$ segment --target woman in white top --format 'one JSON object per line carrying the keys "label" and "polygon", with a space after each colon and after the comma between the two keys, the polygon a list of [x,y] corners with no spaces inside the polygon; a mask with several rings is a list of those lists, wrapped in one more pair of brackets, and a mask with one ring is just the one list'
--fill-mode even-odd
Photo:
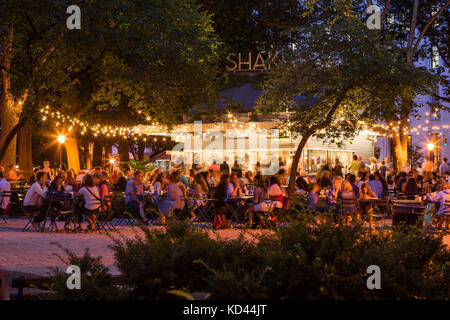
{"label": "woman in white top", "polygon": [[[97,217],[98,212],[101,205],[100,196],[98,189],[95,185],[93,177],[90,175],[86,175],[84,179],[84,183],[83,187],[79,191],[79,196],[81,196],[85,202],[84,205],[86,219],[88,222],[88,230],[94,231],[96,229]],[[79,228],[82,229],[82,221],[79,221]]]}

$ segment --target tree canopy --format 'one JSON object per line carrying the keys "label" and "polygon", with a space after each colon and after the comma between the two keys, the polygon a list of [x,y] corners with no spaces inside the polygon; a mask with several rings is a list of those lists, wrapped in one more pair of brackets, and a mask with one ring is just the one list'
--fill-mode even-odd
{"label": "tree canopy", "polygon": [[68,1],[45,0],[37,2],[29,0],[5,1],[0,6],[0,24],[2,83],[3,91],[2,108],[18,115],[7,123],[8,113],[2,113],[2,157],[13,138],[7,139],[8,134],[20,123],[20,119],[26,119],[42,105],[51,104],[74,114],[85,115],[93,119],[93,110],[114,112],[117,124],[124,118],[119,111],[128,114],[138,110],[158,122],[169,125],[178,122],[191,106],[199,103],[212,104],[215,99],[215,79],[217,75],[216,63],[218,56],[219,45],[208,15],[200,12],[194,1],[180,1],[149,0],[141,1],[105,0],[81,1],[77,3],[81,10],[81,30],[68,30],[66,25]]}
{"label": "tree canopy", "polygon": [[435,84],[435,79],[426,70],[411,68],[404,59],[404,51],[400,49],[387,37],[381,37],[378,32],[370,30],[361,21],[344,17],[333,24],[321,24],[301,29],[296,40],[296,50],[290,52],[286,63],[270,74],[264,86],[264,92],[258,102],[258,108],[262,113],[288,111],[288,118],[284,123],[285,129],[295,135],[300,135],[301,139],[291,168],[290,191],[294,186],[297,167],[301,153],[309,137],[314,136],[333,142],[353,137],[362,127],[364,119],[373,122],[377,120],[395,119],[403,106],[400,100],[403,97],[423,94]]}

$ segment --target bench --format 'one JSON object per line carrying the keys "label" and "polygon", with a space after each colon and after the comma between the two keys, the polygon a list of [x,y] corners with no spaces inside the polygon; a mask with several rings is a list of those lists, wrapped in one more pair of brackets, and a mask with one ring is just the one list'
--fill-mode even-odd
{"label": "bench", "polygon": [[[34,278],[18,277],[20,278],[14,279],[13,278],[11,288],[18,289],[17,294],[10,294],[10,300],[35,300],[49,296],[55,283],[55,279],[50,277]],[[28,294],[24,294],[24,288],[44,290],[48,292]],[[112,276],[112,281],[113,285],[118,285],[122,284],[121,276]]]}

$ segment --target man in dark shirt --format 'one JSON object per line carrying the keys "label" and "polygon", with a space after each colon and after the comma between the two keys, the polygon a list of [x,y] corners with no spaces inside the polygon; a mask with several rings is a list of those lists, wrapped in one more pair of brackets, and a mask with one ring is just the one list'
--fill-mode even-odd
{"label": "man in dark shirt", "polygon": [[220,166],[220,172],[224,173],[229,174],[229,166],[225,160],[224,160],[222,164]]}
{"label": "man in dark shirt", "polygon": [[354,174],[350,174],[348,178],[349,181],[351,185],[356,198],[360,197],[359,196],[359,189],[355,183],[356,183],[356,176]]}

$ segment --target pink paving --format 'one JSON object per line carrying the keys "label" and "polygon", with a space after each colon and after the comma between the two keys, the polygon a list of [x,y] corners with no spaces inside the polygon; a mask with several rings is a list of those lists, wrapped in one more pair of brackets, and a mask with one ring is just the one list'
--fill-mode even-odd
{"label": "pink paving", "polygon": [[[9,219],[7,225],[0,224],[0,269],[4,274],[5,280],[8,286],[12,278],[16,278],[21,275],[32,276],[46,276],[50,267],[65,267],[64,263],[57,258],[53,253],[65,254],[51,242],[56,242],[78,254],[83,254],[86,248],[89,248],[93,256],[101,256],[104,264],[109,267],[113,274],[119,273],[114,266],[114,261],[113,252],[108,247],[112,242],[110,238],[105,234],[101,233],[69,233],[65,232],[53,233],[38,233],[33,231],[25,232],[21,231],[25,223],[25,219]],[[229,229],[227,230],[221,230],[217,232],[209,231],[211,236],[219,236],[229,240],[238,237],[241,231],[237,229]],[[119,227],[120,233],[126,237],[134,237],[134,232],[132,228],[126,227]],[[248,239],[253,239],[252,235],[256,232],[267,232],[265,231],[254,231],[245,233]],[[445,245],[450,245],[450,234],[444,238]],[[7,287],[7,297],[12,289]]]}

